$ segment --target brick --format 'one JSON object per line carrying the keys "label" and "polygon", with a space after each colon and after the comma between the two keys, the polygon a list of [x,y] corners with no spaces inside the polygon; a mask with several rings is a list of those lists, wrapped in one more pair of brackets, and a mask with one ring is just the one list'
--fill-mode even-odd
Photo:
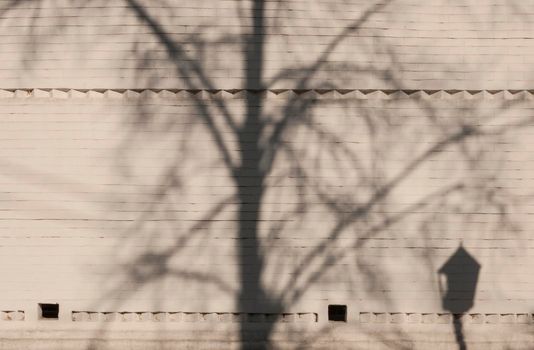
{"label": "brick", "polygon": [[256,323],[260,323],[265,322],[265,314],[257,313],[249,313],[247,316],[247,321],[249,322]]}
{"label": "brick", "polygon": [[24,313],[17,311],[11,311],[7,313],[7,319],[13,321],[20,321],[24,319]]}
{"label": "brick", "polygon": [[[278,314],[265,314],[265,322],[272,323],[279,321],[280,317],[280,315]],[[303,321],[305,318],[306,317],[303,317]],[[300,318],[299,319],[300,321]]]}
{"label": "brick", "polygon": [[438,317],[438,315],[434,313],[426,313],[422,314],[422,322],[426,324],[437,323]]}
{"label": "brick", "polygon": [[153,320],[156,322],[163,322],[167,321],[168,314],[164,312],[158,312],[153,314]]}
{"label": "brick", "polygon": [[362,312],[364,313],[360,313],[359,318],[360,322],[363,323],[370,323],[374,322],[374,314],[369,312]]}
{"label": "brick", "polygon": [[73,312],[72,315],[72,320],[76,322],[84,322],[89,320],[89,316],[88,313],[84,312]]}
{"label": "brick", "polygon": [[517,314],[517,323],[526,324],[530,323],[530,319],[528,314]]}
{"label": "brick", "polygon": [[502,314],[499,319],[499,323],[509,324],[517,322],[516,321],[516,315],[514,314]]}
{"label": "brick", "polygon": [[127,312],[122,314],[122,320],[126,322],[130,322],[139,321],[139,315],[136,313],[131,312]]}
{"label": "brick", "polygon": [[232,314],[230,313],[219,313],[218,316],[220,322],[225,322],[223,323],[231,322],[232,320]]}
{"label": "brick", "polygon": [[471,314],[471,322],[475,324],[481,324],[485,322],[485,315],[483,314]]}
{"label": "brick", "polygon": [[291,323],[296,321],[296,315],[291,313],[285,313],[283,314],[282,315],[282,322]]}
{"label": "brick", "polygon": [[[299,322],[312,323],[317,321],[317,317],[315,313],[299,313],[298,316],[298,320]],[[267,322],[267,319],[266,320]]]}
{"label": "brick", "polygon": [[153,320],[153,313],[149,312],[141,312],[143,313],[138,313],[138,320],[142,322],[148,322]]}
{"label": "brick", "polygon": [[389,321],[389,314],[387,313],[376,313],[374,314],[375,322],[378,323],[388,323]]}
{"label": "brick", "polygon": [[183,313],[179,312],[173,312],[169,313],[169,320],[172,322],[179,322],[183,320]]}
{"label": "brick", "polygon": [[217,314],[215,313],[203,313],[202,316],[203,320],[209,322],[215,322],[219,321],[219,318]]}
{"label": "brick", "polygon": [[407,323],[421,323],[422,321],[422,314],[418,313],[409,313],[406,315],[407,321]]}
{"label": "brick", "polygon": [[405,321],[405,314],[401,313],[391,313],[390,316],[390,322],[393,323],[404,323]]}
{"label": "brick", "polygon": [[183,313],[183,320],[186,322],[199,322],[200,320],[200,316],[202,316],[198,313],[192,313],[186,312],[188,313]]}
{"label": "brick", "polygon": [[119,313],[111,312],[107,312],[103,313],[103,320],[106,322],[112,322],[117,321],[120,319],[120,315]]}
{"label": "brick", "polygon": [[500,315],[498,314],[486,314],[485,317],[485,323],[491,324],[495,324],[499,323],[500,317]]}
{"label": "brick", "polygon": [[441,314],[437,314],[437,317],[436,322],[439,323],[443,324],[444,323],[452,323],[453,319],[453,315],[449,313],[439,313]]}

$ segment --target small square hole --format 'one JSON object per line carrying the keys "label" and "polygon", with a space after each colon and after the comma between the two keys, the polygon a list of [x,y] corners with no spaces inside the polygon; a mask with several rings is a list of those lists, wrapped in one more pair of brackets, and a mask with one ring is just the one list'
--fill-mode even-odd
{"label": "small square hole", "polygon": [[40,316],[41,319],[58,319],[59,315],[59,304],[39,304]]}
{"label": "small square hole", "polygon": [[347,320],[347,306],[345,305],[328,305],[328,321],[346,322]]}

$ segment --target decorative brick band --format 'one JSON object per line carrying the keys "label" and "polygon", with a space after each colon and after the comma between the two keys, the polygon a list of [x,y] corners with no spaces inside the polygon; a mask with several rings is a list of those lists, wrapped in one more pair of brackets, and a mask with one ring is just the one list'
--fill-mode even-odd
{"label": "decorative brick band", "polygon": [[0,311],[0,320],[5,321],[24,321],[25,319],[25,313],[26,312],[18,310],[20,311]]}
{"label": "decorative brick band", "polygon": [[182,312],[98,312],[72,311],[72,321],[77,322],[94,322],[98,321],[113,322],[241,322],[261,323],[282,322],[302,322],[311,323],[319,321],[317,313],[284,313],[280,314],[268,313],[232,313],[224,312],[220,313]]}
{"label": "decorative brick band", "polygon": [[525,324],[534,323],[534,314],[526,313],[504,313],[500,314],[494,313],[468,313],[462,314],[440,313],[387,313],[365,312],[359,312],[359,323],[397,323],[428,324],[442,324],[451,323],[456,320],[466,323],[477,324]]}
{"label": "decorative brick band", "polygon": [[247,90],[243,89],[221,90],[153,90],[149,89],[137,90],[93,89],[88,90],[78,89],[0,89],[0,99],[7,98],[52,98],[56,99],[83,98],[120,100],[173,99],[193,98],[200,99],[234,99],[245,98],[247,94],[262,94],[267,98],[277,99],[304,98],[323,100],[336,99],[364,99],[393,100],[410,98],[411,99],[429,99],[433,100],[452,99],[513,100],[534,100],[534,90],[373,90],[341,89],[323,90],[319,89],[301,90],[285,90],[281,89],[263,90]]}

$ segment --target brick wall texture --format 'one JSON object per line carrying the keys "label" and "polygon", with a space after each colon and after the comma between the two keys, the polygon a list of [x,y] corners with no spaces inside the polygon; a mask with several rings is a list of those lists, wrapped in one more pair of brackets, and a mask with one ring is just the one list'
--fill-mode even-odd
{"label": "brick wall texture", "polygon": [[[222,1],[51,0],[1,1],[0,6],[0,207],[0,323],[6,321],[0,337],[3,347],[30,346],[39,338],[49,349],[245,348],[249,347],[380,349],[488,349],[527,349],[533,340],[534,302],[532,218],[534,166],[532,154],[533,114],[534,13],[526,2],[498,0],[418,1],[412,0]],[[42,320],[40,303],[60,304],[58,320]],[[329,321],[328,305],[347,305],[346,322]]]}

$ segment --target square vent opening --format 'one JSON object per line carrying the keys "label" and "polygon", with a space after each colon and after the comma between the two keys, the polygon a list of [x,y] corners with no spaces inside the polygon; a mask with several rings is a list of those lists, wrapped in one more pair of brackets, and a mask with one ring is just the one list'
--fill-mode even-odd
{"label": "square vent opening", "polygon": [[340,322],[347,322],[347,306],[345,305],[328,305],[328,319],[329,321]]}
{"label": "square vent opening", "polygon": [[59,317],[59,304],[40,303],[39,306],[40,318],[43,319],[58,319]]}

